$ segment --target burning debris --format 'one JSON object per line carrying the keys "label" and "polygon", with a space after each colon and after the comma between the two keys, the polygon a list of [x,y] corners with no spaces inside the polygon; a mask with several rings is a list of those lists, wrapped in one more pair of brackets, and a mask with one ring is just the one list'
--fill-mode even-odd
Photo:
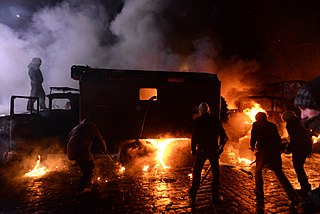
{"label": "burning debris", "polygon": [[31,169],[26,173],[24,173],[22,177],[27,178],[41,178],[47,175],[51,172],[55,172],[64,171],[69,169],[69,165],[68,167],[69,162],[66,162],[66,158],[65,155],[54,155],[51,154],[43,156],[39,155],[37,157],[36,163],[32,162],[34,161],[33,157],[32,159],[25,159],[24,161],[24,165],[22,169],[23,170],[32,166],[34,167]]}
{"label": "burning debris", "polygon": [[[127,151],[123,155],[130,159],[130,163],[126,162],[119,168],[119,172],[123,173],[126,169],[127,170],[134,168],[134,171],[147,172],[151,173],[154,172],[164,171],[173,167],[175,168],[186,162],[186,159],[192,157],[185,154],[189,152],[190,140],[189,138],[162,138],[160,139],[140,139],[139,146],[133,145],[125,149]],[[189,160],[189,164],[193,161]]]}
{"label": "burning debris", "polygon": [[33,169],[29,171],[29,172],[24,175],[27,177],[40,177],[46,174],[48,171],[45,166],[40,166],[40,161],[41,159],[39,154],[38,157],[36,164]]}

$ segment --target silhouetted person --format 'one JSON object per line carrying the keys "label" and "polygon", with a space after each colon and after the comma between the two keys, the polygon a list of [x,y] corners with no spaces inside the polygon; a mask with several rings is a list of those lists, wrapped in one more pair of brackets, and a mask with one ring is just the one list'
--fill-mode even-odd
{"label": "silhouetted person", "polygon": [[[200,116],[196,120],[195,118],[191,144],[192,155],[195,156],[195,162],[193,167],[192,184],[190,191],[190,197],[193,204],[195,203],[197,191],[199,190],[200,184],[201,172],[203,168],[205,161],[209,159],[212,170],[212,203],[217,204],[220,198],[219,191],[220,185],[219,156],[222,152],[224,146],[227,140],[226,133],[219,119],[210,113],[209,107],[207,103],[201,103],[199,106],[199,110]],[[220,148],[218,141],[220,138]]]}
{"label": "silhouetted person", "polygon": [[[307,128],[315,135],[320,135],[320,76],[319,76],[307,82],[304,86],[299,89],[297,93],[294,101],[294,105],[300,109],[301,113],[301,118],[304,125]],[[309,199],[304,200],[303,203],[306,213],[312,213],[320,211],[320,187],[312,190],[308,193]]]}
{"label": "silhouetted person", "polygon": [[294,105],[300,109],[301,111],[301,119],[302,119],[305,126],[307,128],[311,130],[316,134],[320,134],[320,76],[308,82],[301,88],[298,91],[295,98]]}
{"label": "silhouetted person", "polygon": [[264,112],[260,112],[255,115],[256,122],[254,122],[252,126],[250,144],[252,152],[256,149],[258,150],[255,154],[256,158],[255,181],[256,186],[254,190],[258,200],[263,200],[264,196],[263,182],[262,171],[265,164],[269,164],[270,168],[273,170],[289,198],[293,203],[297,203],[298,199],[296,194],[291,184],[285,175],[282,169],[282,163],[281,154],[280,150],[282,141],[280,136],[276,124],[272,123],[267,120],[267,116]]}
{"label": "silhouetted person", "polygon": [[289,144],[286,149],[286,153],[292,153],[292,160],[295,171],[297,175],[298,180],[300,184],[302,196],[306,197],[308,192],[311,190],[311,186],[308,180],[306,173],[304,169],[304,165],[307,157],[311,155],[313,145],[311,132],[304,127],[301,123],[295,112],[291,111],[286,111],[282,117],[286,123],[286,127],[290,140]]}
{"label": "silhouetted person", "polygon": [[[44,79],[41,71],[40,68],[42,61],[39,57],[34,57],[31,61],[28,66],[29,70],[28,69],[28,74],[30,78],[31,82],[31,91],[30,96],[35,97],[39,97],[39,103],[40,109],[46,109],[45,100],[45,93],[43,88],[42,85]],[[27,106],[27,110],[32,110],[35,100],[30,99],[28,102]]]}
{"label": "silhouetted person", "polygon": [[67,152],[69,160],[75,160],[79,166],[81,170],[82,174],[78,187],[78,192],[80,193],[91,192],[91,180],[93,176],[94,164],[94,159],[93,155],[91,151],[92,146],[95,141],[98,141],[103,152],[107,152],[106,144],[100,132],[97,127],[92,121],[88,119],[84,119],[81,123],[72,129],[68,136]]}

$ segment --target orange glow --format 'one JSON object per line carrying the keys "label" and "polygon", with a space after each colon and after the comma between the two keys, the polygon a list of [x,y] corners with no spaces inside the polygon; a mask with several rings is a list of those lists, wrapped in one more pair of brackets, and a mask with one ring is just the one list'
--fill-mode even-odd
{"label": "orange glow", "polygon": [[314,144],[317,143],[320,139],[320,134],[317,136],[312,136],[312,139]]}
{"label": "orange glow", "polygon": [[251,120],[250,123],[253,123],[255,120],[255,116],[258,112],[262,112],[266,113],[266,112],[262,107],[261,109],[261,105],[257,103],[255,103],[254,102],[253,107],[245,109],[244,111],[243,109],[243,113]]}
{"label": "orange glow", "polygon": [[253,161],[246,158],[242,158],[238,157],[238,160],[240,164],[243,163],[250,165]]}
{"label": "orange glow", "polygon": [[239,144],[244,145],[249,149],[247,150],[248,149],[241,147],[244,149],[240,152],[235,149],[230,148],[227,153],[230,159],[236,165],[241,165],[242,167],[246,166],[247,167],[251,166],[254,159],[253,154],[250,150],[249,152],[250,140],[251,130],[248,124],[252,124],[255,120],[255,117],[258,112],[262,112],[266,113],[266,110],[263,109],[260,104],[253,102],[252,103],[251,107],[247,108],[243,110],[243,114],[247,117],[241,121],[240,123],[245,123],[243,124],[239,124],[239,125],[243,131],[242,132],[241,136],[239,136]]}
{"label": "orange glow", "polygon": [[144,173],[145,172],[149,170],[149,166],[147,165],[146,164],[143,168]]}
{"label": "orange glow", "polygon": [[47,173],[49,171],[45,168],[47,167],[41,166],[40,165],[40,155],[38,155],[38,157],[35,167],[27,173],[24,175],[27,177],[40,177]]}
{"label": "orange glow", "polygon": [[167,169],[171,167],[169,166],[167,166],[164,160],[167,156],[167,150],[169,145],[173,142],[179,140],[188,140],[188,138],[167,138],[163,139],[147,139],[146,141],[150,142],[155,149],[156,147],[156,156],[155,158],[156,164],[155,168],[160,167],[163,169]]}
{"label": "orange glow", "polygon": [[179,67],[179,71],[189,71],[190,67],[189,66],[189,60],[188,59],[184,59],[182,63],[181,63]]}
{"label": "orange glow", "polygon": [[123,173],[125,171],[125,167],[122,166],[119,170],[119,173]]}

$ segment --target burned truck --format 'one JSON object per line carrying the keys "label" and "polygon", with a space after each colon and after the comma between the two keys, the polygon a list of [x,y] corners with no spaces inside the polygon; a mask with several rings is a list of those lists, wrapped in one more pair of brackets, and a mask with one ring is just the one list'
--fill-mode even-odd
{"label": "burned truck", "polygon": [[220,82],[216,74],[192,72],[158,71],[136,70],[102,69],[74,65],[71,69],[71,77],[79,81],[80,97],[80,120],[88,117],[94,120],[107,142],[108,152],[119,153],[122,161],[127,157],[126,149],[143,139],[174,138],[190,138],[192,133],[192,121],[197,116],[198,106],[201,102],[207,102],[212,109],[213,114],[219,117],[220,107]]}
{"label": "burned truck", "polygon": [[[50,153],[60,152],[65,150],[66,138],[67,133],[78,123],[79,113],[79,90],[77,89],[66,87],[50,87],[50,92],[47,96],[49,102],[48,109],[42,110],[39,109],[39,98],[35,97],[15,95],[11,96],[10,103],[10,113],[7,115],[0,115],[0,131],[1,153],[4,156],[8,155],[8,152],[13,151],[22,154],[31,154],[34,152],[44,151]],[[34,108],[30,110],[26,110],[28,100],[35,100]]]}
{"label": "burned truck", "polygon": [[[142,139],[148,139],[171,138],[190,139],[192,132],[192,123],[198,112],[198,105],[202,102],[206,102],[210,105],[212,113],[218,117],[220,112],[220,82],[216,74],[193,72],[159,71],[92,68],[88,66],[73,65],[71,69],[71,77],[79,82],[79,89],[64,87],[51,87],[48,95],[49,103],[47,110],[39,111],[38,98],[34,97],[12,96],[11,100],[10,115],[0,117],[1,140],[8,142],[8,150],[30,151],[35,147],[41,147],[49,148],[52,141],[58,142],[62,147],[66,149],[66,137],[69,131],[84,118],[90,118],[95,122],[106,141],[109,154],[121,154],[122,160],[127,157],[125,148],[135,145]],[[25,99],[25,103],[30,99],[36,99],[36,106],[35,111],[27,112],[18,112],[16,106],[20,99]],[[26,109],[26,103],[22,108]]]}
{"label": "burned truck", "polygon": [[[4,163],[8,164],[21,159],[21,156],[25,156],[37,154],[60,153],[65,152],[66,138],[68,133],[79,121],[79,90],[77,89],[66,87],[50,87],[50,92],[47,96],[49,103],[48,108],[43,110],[39,110],[39,98],[35,97],[16,95],[11,96],[10,103],[10,110],[9,114],[0,115],[0,153],[2,160],[0,163]],[[29,100],[34,100],[34,108],[27,110],[27,104]]]}

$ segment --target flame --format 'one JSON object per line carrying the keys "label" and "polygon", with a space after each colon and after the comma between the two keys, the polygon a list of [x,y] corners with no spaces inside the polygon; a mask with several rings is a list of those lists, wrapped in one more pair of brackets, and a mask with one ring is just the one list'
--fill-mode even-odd
{"label": "flame", "polygon": [[124,172],[125,171],[125,167],[121,167],[119,171],[120,172]]}
{"label": "flame", "polygon": [[148,171],[150,166],[148,165],[144,165],[143,170],[144,172]]}
{"label": "flame", "polygon": [[238,157],[238,161],[240,164],[243,163],[250,165],[253,161],[249,159],[245,158],[242,158]]}
{"label": "flame", "polygon": [[253,123],[255,120],[255,116],[258,112],[262,112],[266,113],[266,112],[262,107],[261,109],[261,105],[257,103],[255,103],[254,102],[253,107],[245,109],[244,111],[243,109],[243,113],[252,121],[249,123]]}
{"label": "flame", "polygon": [[188,138],[165,138],[163,139],[147,139],[148,143],[149,141],[153,147],[156,148],[157,153],[156,158],[156,163],[157,163],[155,167],[156,168],[160,166],[161,167],[164,169],[167,169],[171,167],[169,166],[167,166],[164,160],[167,156],[167,150],[169,145],[173,142],[179,140],[188,140]]}
{"label": "flame", "polygon": [[312,139],[314,144],[317,143],[320,139],[320,134],[317,136],[312,136]]}
{"label": "flame", "polygon": [[33,168],[34,169],[25,174],[25,176],[30,177],[40,177],[47,173],[48,171],[45,166],[40,166],[40,155],[38,155],[38,157],[35,167]]}
{"label": "flame", "polygon": [[164,169],[171,168],[165,164],[164,160],[163,160],[165,156],[165,152],[167,147],[174,139],[148,139],[147,141],[151,143],[157,150],[157,154],[156,159],[157,162],[156,166],[157,168],[160,164]]}

